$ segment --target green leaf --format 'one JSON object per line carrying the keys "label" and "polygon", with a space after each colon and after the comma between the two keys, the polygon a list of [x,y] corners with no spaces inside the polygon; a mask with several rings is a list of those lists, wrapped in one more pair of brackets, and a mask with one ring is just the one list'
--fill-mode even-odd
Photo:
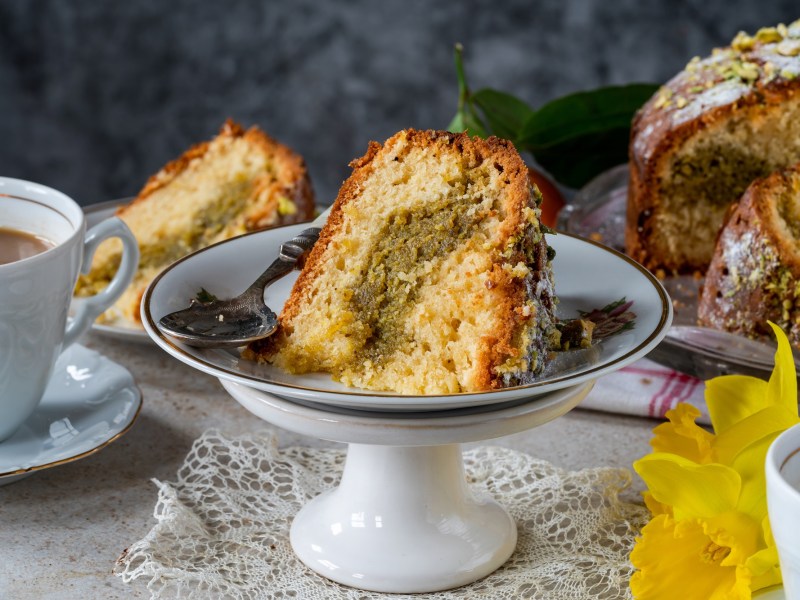
{"label": "green leaf", "polygon": [[454,48],[454,57],[457,75],[458,86],[459,92],[457,112],[448,126],[447,130],[456,133],[465,132],[473,136],[488,137],[489,132],[486,126],[480,118],[473,104],[473,100],[466,81],[466,77],[464,71],[462,58],[463,48],[460,44],[456,44]]}
{"label": "green leaf", "polygon": [[454,133],[462,132],[466,130],[467,126],[465,122],[464,114],[463,110],[459,110],[454,116],[450,123],[447,127],[447,131]]}
{"label": "green leaf", "polygon": [[550,102],[534,112],[524,125],[520,134],[520,144],[537,156],[538,151],[585,136],[617,129],[629,129],[632,119],[636,112],[657,90],[659,86],[652,84],[631,84],[623,86],[612,86],[590,91],[575,93]]}
{"label": "green leaf", "polygon": [[447,131],[457,133],[466,132],[472,136],[477,136],[485,138],[489,136],[485,126],[476,114],[471,109],[467,108],[458,112],[448,126]]}
{"label": "green leaf", "polygon": [[657,90],[659,86],[652,84],[630,84],[632,85],[608,87],[569,95],[546,104],[533,114],[523,126],[518,147],[531,153],[539,164],[543,167],[559,182],[573,188],[580,188],[601,172],[627,161],[631,122],[636,112]]}
{"label": "green leaf", "polygon": [[488,125],[488,130],[496,136],[516,142],[524,124],[530,119],[534,112],[526,103],[509,94],[491,89],[485,88],[473,94],[471,100],[482,112]]}
{"label": "green leaf", "polygon": [[464,123],[466,127],[465,131],[472,136],[478,136],[484,138],[488,137],[490,133],[486,126],[478,116],[474,110],[467,110],[464,115]]}
{"label": "green leaf", "polygon": [[599,174],[613,167],[626,162],[628,158],[629,128],[618,128],[611,130],[584,135],[559,144],[539,148],[533,153],[538,163],[553,177],[560,183],[573,188],[580,188]]}
{"label": "green leaf", "polygon": [[627,160],[631,121],[637,111],[660,87],[654,84],[635,84],[608,87],[572,94],[550,102],[536,110],[531,109],[526,103],[507,93],[487,88],[471,94],[467,84],[462,61],[463,47],[456,43],[455,58],[459,93],[457,113],[448,127],[448,131],[465,132],[482,137],[495,135],[512,141],[520,152],[526,151],[561,184],[576,188],[581,187],[598,174]]}

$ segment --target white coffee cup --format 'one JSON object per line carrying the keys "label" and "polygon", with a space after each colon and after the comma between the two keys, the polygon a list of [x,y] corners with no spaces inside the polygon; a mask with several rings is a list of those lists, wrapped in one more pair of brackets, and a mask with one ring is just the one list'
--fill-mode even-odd
{"label": "white coffee cup", "polygon": [[[131,282],[138,263],[139,253],[136,241],[129,229],[120,219],[114,218],[99,223],[87,233],[84,214],[79,205],[63,193],[41,185],[17,179],[0,177],[0,227],[26,232],[50,241],[53,247],[31,257],[0,265],[0,442],[10,437],[28,418],[39,404],[59,354],[82,334],[100,314],[113,304]],[[111,282],[102,292],[83,301],[68,325],[67,316],[79,270],[88,271],[94,251],[101,242],[110,237],[119,237],[123,245],[122,261]]]}
{"label": "white coffee cup", "polygon": [[785,598],[789,600],[800,600],[800,425],[795,425],[778,436],[771,445],[768,451],[765,465],[766,471],[768,511],[772,533],[779,553]]}

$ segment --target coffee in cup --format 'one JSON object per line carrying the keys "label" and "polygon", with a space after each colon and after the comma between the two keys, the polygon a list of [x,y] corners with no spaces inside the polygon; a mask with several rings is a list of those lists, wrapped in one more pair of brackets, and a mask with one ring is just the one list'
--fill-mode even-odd
{"label": "coffee in cup", "polygon": [[43,252],[55,246],[55,244],[49,240],[29,232],[4,227],[0,227],[0,265],[22,260]]}

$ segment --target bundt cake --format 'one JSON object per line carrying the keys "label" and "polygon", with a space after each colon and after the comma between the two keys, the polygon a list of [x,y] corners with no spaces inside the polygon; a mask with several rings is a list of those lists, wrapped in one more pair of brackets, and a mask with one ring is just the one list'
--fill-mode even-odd
{"label": "bundt cake", "polygon": [[550,348],[558,345],[559,334],[555,326],[555,296],[550,263],[552,255],[539,222],[541,195],[529,185],[528,170],[511,143],[495,138],[483,139],[439,131],[403,130],[381,145],[372,141],[366,154],[352,162],[353,173],[343,184],[326,223],[280,315],[278,333],[245,349],[245,357],[270,362],[292,373],[327,372],[346,385],[409,394],[440,394],[481,391],[530,382],[542,369]]}
{"label": "bundt cake", "polygon": [[729,206],[737,200],[752,181],[800,160],[800,24],[799,20],[790,25],[762,29],[752,37],[740,32],[729,47],[716,49],[710,57],[692,59],[683,71],[662,87],[633,119],[630,148],[630,176],[625,233],[626,253],[653,271],[661,269],[669,273],[704,271],[711,258],[716,237]]}
{"label": "bundt cake", "polygon": [[773,336],[767,320],[774,322],[784,330],[795,347],[800,345],[800,163],[791,168],[774,173],[751,184],[723,226],[707,273],[698,308],[698,321],[704,325],[756,338]]}
{"label": "bundt cake", "polygon": [[[141,256],[139,267],[132,283],[115,305],[101,317],[101,321],[140,325],[139,304],[146,287],[162,269],[184,255],[211,244],[243,233],[268,227],[305,221],[313,218],[314,204],[312,189],[303,158],[256,127],[246,130],[229,119],[214,140],[196,145],[151,177],[137,197],[116,213],[131,229],[139,244]],[[108,240],[97,249],[89,274],[80,276],[76,289],[76,295],[90,295],[106,286],[115,272],[120,259],[121,245],[118,240]]]}

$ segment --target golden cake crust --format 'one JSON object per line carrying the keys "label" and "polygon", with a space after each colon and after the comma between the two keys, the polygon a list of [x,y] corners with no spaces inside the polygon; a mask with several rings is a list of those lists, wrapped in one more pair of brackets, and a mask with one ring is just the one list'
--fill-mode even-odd
{"label": "golden cake crust", "polygon": [[[651,270],[663,269],[669,272],[705,271],[711,254],[713,241],[729,204],[734,203],[751,179],[732,197],[716,198],[713,206],[707,206],[705,219],[709,220],[707,239],[690,241],[698,248],[683,252],[682,248],[687,242],[665,232],[663,216],[675,210],[673,199],[664,190],[665,183],[679,176],[671,162],[685,145],[699,140],[730,135],[730,127],[740,127],[755,131],[771,122],[779,123],[787,106],[800,107],[800,20],[787,27],[765,28],[752,37],[740,34],[729,47],[715,50],[713,54],[703,59],[696,58],[654,95],[637,114],[632,125],[629,159],[630,174],[625,234],[626,253]],[[789,139],[784,157],[764,157],[764,166],[755,167],[758,176],[764,176],[776,168],[786,167],[800,158],[800,145]],[[709,177],[708,172],[688,176]]]}
{"label": "golden cake crust", "polygon": [[800,164],[753,182],[736,206],[732,208],[728,218],[720,233],[702,291],[698,308],[698,321],[703,325],[753,337],[772,337],[772,332],[766,321],[772,321],[781,327],[795,346],[800,346],[800,218]]}
{"label": "golden cake crust", "polygon": [[[145,201],[159,190],[168,186],[195,161],[204,157],[214,141],[219,141],[225,138],[240,138],[247,142],[254,150],[262,152],[274,160],[277,172],[277,181],[273,184],[281,187],[283,192],[295,205],[304,217],[314,213],[314,196],[304,159],[288,147],[275,140],[261,129],[254,126],[246,130],[238,123],[229,118],[223,125],[215,139],[195,144],[178,157],[167,163],[161,170],[150,177],[133,201],[117,210],[117,216],[124,216],[134,205]],[[264,218],[272,216],[272,211],[265,207],[248,218],[247,230],[252,231],[264,226]],[[254,197],[271,190],[262,189],[255,190]]]}
{"label": "golden cake crust", "polygon": [[[423,149],[434,154],[456,152],[467,165],[478,165],[490,158],[505,177],[508,192],[505,196],[505,204],[499,209],[506,214],[498,228],[498,245],[512,247],[515,237],[526,227],[525,209],[535,207],[529,183],[527,167],[509,142],[495,138],[484,139],[472,138],[465,134],[436,131],[423,131],[410,129],[399,132],[382,145],[371,141],[365,155],[350,162],[353,173],[344,183],[332,207],[326,224],[304,267],[280,316],[280,327],[277,333],[269,339],[251,345],[245,352],[245,357],[266,361],[284,344],[293,331],[293,322],[300,313],[311,292],[313,283],[323,272],[331,255],[327,249],[342,233],[347,207],[358,198],[377,164],[401,148],[400,153]],[[526,291],[524,282],[499,264],[494,264],[485,282],[485,287],[492,292],[497,311],[510,316],[489,334],[482,336],[478,343],[479,350],[475,358],[478,365],[474,382],[475,389],[489,389],[502,387],[502,380],[495,368],[509,358],[519,356],[518,338],[521,327],[533,317],[524,310]],[[518,251],[506,258],[509,265],[523,262],[527,259]]]}

